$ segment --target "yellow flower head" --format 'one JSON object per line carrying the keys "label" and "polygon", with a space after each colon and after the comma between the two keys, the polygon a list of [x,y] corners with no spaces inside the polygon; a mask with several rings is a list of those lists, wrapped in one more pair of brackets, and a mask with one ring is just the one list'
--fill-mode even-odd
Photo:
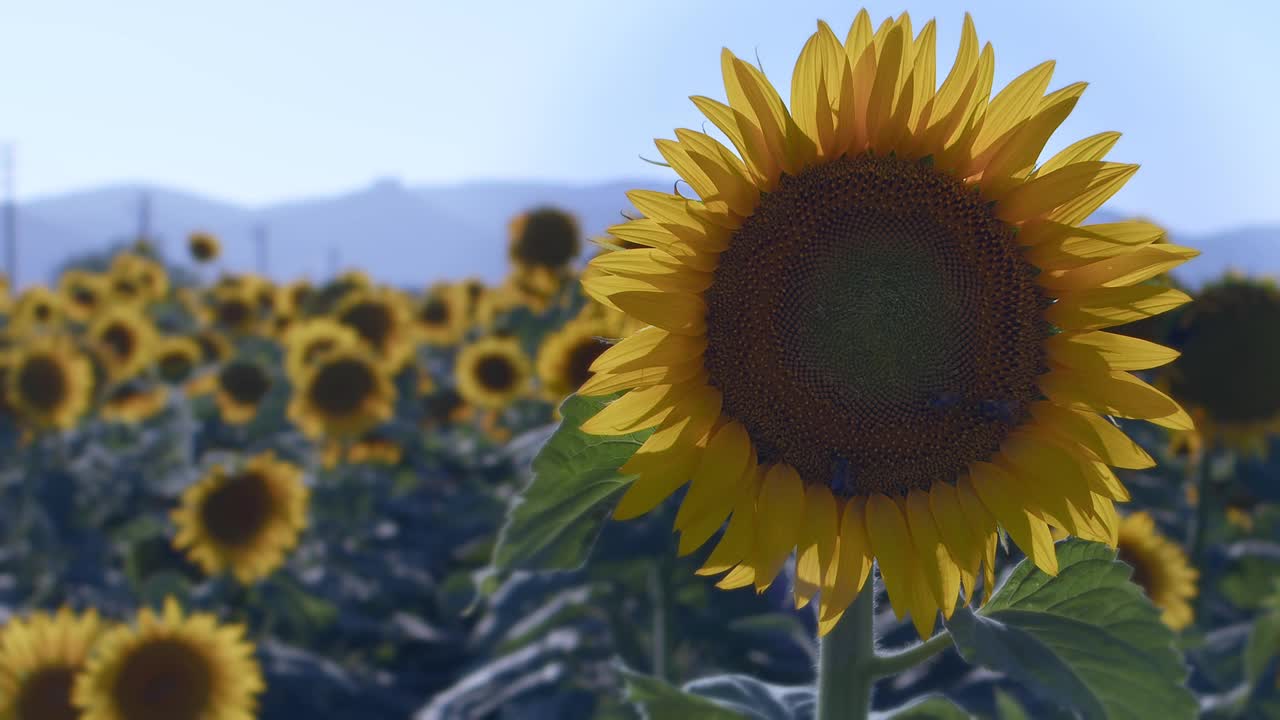
{"label": "yellow flower head", "polygon": [[65,304],[63,298],[42,285],[35,285],[25,289],[16,302],[10,321],[10,331],[17,335],[46,333],[57,329],[62,323],[65,313]]}
{"label": "yellow flower head", "polygon": [[181,506],[171,514],[177,528],[173,546],[183,551],[210,576],[229,570],[241,584],[249,585],[268,576],[281,566],[306,526],[309,491],[303,483],[301,468],[276,458],[270,450],[251,459],[238,469],[230,472],[219,466],[213,467],[207,475],[183,494]]}
{"label": "yellow flower head", "polygon": [[83,669],[91,651],[105,627],[94,609],[78,615],[64,606],[54,614],[37,611],[25,617],[13,617],[0,631],[0,720],[78,720],[79,714],[72,702],[72,692],[76,675]]}
{"label": "yellow flower head", "polygon": [[491,409],[502,409],[527,392],[532,375],[529,359],[521,349],[517,340],[513,338],[490,336],[479,340],[466,346],[459,352],[455,361],[455,374],[458,392],[467,403],[479,407]]}
{"label": "yellow flower head", "polygon": [[221,245],[217,237],[208,232],[198,231],[188,236],[188,250],[192,258],[196,261],[202,263],[213,261],[221,255]]}
{"label": "yellow flower head", "polygon": [[1173,429],[1191,428],[1191,419],[1173,400],[1129,373],[1173,360],[1174,351],[1102,330],[1188,301],[1182,292],[1139,284],[1197,254],[1172,244],[1152,245],[1163,231],[1141,222],[1082,225],[1137,169],[1102,159],[1119,136],[1108,132],[1074,143],[1041,163],[1038,156],[1085,89],[1079,82],[1049,92],[1054,63],[1038,65],[992,97],[994,55],[966,16],[955,63],[936,83],[933,21],[915,33],[908,14],[874,26],[864,10],[842,40],[823,22],[804,46],[793,74],[789,106],[759,69],[724,50],[721,66],[728,103],[695,96],[695,104],[728,139],[733,149],[704,133],[681,129],[657,148],[697,198],[650,191],[628,193],[641,217],[609,229],[611,236],[643,247],[598,254],[582,284],[594,299],[649,325],[601,354],[581,395],[627,393],[582,426],[587,433],[610,435],[655,430],[621,471],[639,476],[616,507],[619,519],[644,514],[689,481],[676,521],[681,553],[692,552],[729,524],[700,572],[724,575],[720,587],[770,586],[793,551],[797,557],[796,603],[804,606],[820,594],[820,630],[827,633],[861,589],[875,560],[895,610],[929,636],[939,609],[949,618],[962,592],[973,598],[977,577],[992,585],[999,525],[1043,571],[1058,571],[1049,526],[1114,545],[1119,522],[1112,502],[1129,498],[1109,466],[1146,467],[1152,460],[1102,415],[1142,418]]}
{"label": "yellow flower head", "polygon": [[215,616],[205,613],[184,614],[176,600],[169,596],[159,614],[147,607],[139,611],[135,626],[121,626],[104,633],[84,672],[77,677],[73,693],[74,702],[81,711],[80,720],[255,720],[256,699],[265,687],[260,667],[253,656],[254,646],[246,640],[244,626],[220,624]]}
{"label": "yellow flower head", "polygon": [[1194,617],[1191,601],[1197,594],[1198,571],[1189,565],[1187,557],[1180,545],[1160,533],[1150,515],[1144,512],[1136,512],[1124,517],[1120,524],[1118,538],[1118,558],[1133,567],[1132,581],[1140,586],[1160,611],[1163,622],[1175,631],[1181,630],[1191,623]]}
{"label": "yellow flower head", "polygon": [[390,371],[398,371],[409,358],[413,350],[411,313],[402,294],[390,288],[361,288],[348,293],[333,312],[333,318],[354,330]]}
{"label": "yellow flower head", "polygon": [[191,337],[179,336],[169,336],[161,339],[157,344],[154,356],[155,367],[161,378],[167,382],[177,384],[185,382],[205,359],[200,343]]}
{"label": "yellow flower head", "polygon": [[591,365],[609,346],[605,338],[609,337],[612,329],[606,321],[594,319],[579,319],[570,322],[544,339],[537,355],[537,370],[544,394],[553,401],[557,401],[574,392],[591,377]]}
{"label": "yellow flower head", "polygon": [[101,417],[106,420],[126,424],[134,424],[146,421],[163,411],[168,404],[169,388],[162,384],[145,385],[140,383],[127,383],[117,386],[110,391],[100,410]]}
{"label": "yellow flower head", "polygon": [[150,365],[158,335],[155,326],[139,309],[128,306],[113,306],[103,311],[88,328],[87,339],[105,368],[111,382],[122,382],[132,377]]}
{"label": "yellow flower head", "polygon": [[285,339],[285,369],[295,384],[305,375],[306,369],[324,354],[337,349],[358,346],[361,342],[360,336],[350,327],[328,317],[322,317],[306,321],[290,330]]}
{"label": "yellow flower head", "polygon": [[309,437],[356,437],[392,418],[396,396],[395,389],[384,366],[363,346],[337,348],[322,355],[297,378],[288,411],[289,418]]}
{"label": "yellow flower head", "polygon": [[21,420],[35,427],[45,429],[71,429],[88,408],[94,388],[93,372],[89,361],[66,337],[45,337],[33,339],[9,355],[5,374],[5,403],[13,408]]}
{"label": "yellow flower head", "polygon": [[455,344],[461,340],[469,325],[469,317],[468,308],[470,303],[466,288],[461,285],[440,285],[430,289],[418,302],[414,310],[414,318],[419,338],[428,345],[446,346]]}
{"label": "yellow flower head", "polygon": [[107,277],[81,270],[68,270],[59,277],[59,293],[63,308],[68,317],[85,324],[108,302],[109,288]]}
{"label": "yellow flower head", "polygon": [[569,266],[581,251],[581,233],[576,217],[564,211],[553,207],[538,207],[525,212],[513,218],[509,226],[509,256],[516,267],[560,270]]}
{"label": "yellow flower head", "polygon": [[216,376],[217,380],[216,401],[222,418],[225,423],[238,425],[248,423],[256,416],[261,403],[271,389],[273,381],[271,373],[259,363],[248,360],[232,360],[221,367]]}

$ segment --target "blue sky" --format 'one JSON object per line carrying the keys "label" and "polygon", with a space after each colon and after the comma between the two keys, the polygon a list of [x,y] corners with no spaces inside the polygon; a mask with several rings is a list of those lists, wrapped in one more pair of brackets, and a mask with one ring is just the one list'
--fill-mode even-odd
{"label": "blue sky", "polygon": [[[0,44],[0,139],[18,142],[19,192],[26,197],[122,181],[164,184],[249,204],[348,190],[386,175],[421,184],[511,177],[586,182],[623,177],[664,177],[637,157],[657,157],[650,141],[679,126],[701,127],[688,95],[720,96],[718,53],[721,46],[760,60],[785,94],[794,57],[820,17],[843,33],[860,5],[833,1],[718,0],[459,2],[384,0],[362,3],[228,0],[204,4],[132,0],[112,2],[45,0],[9,4],[0,14],[6,40]],[[1280,143],[1276,142],[1278,46],[1270,35],[1280,21],[1277,3],[1222,0],[1209,5],[1141,0],[1075,0],[1071,2],[975,0],[969,4],[982,39],[995,44],[998,85],[1048,57],[1059,60],[1054,86],[1085,79],[1091,87],[1049,151],[1085,134],[1112,129],[1126,133],[1112,157],[1144,166],[1113,204],[1189,232],[1280,220]],[[870,2],[875,19],[909,9],[918,27],[931,16],[939,19],[939,57],[952,57],[965,5],[953,1]]]}

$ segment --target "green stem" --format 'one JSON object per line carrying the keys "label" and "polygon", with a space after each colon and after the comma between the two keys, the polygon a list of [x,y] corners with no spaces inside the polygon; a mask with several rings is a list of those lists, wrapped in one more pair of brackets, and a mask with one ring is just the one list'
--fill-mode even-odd
{"label": "green stem", "polygon": [[647,582],[652,610],[652,641],[651,660],[653,677],[665,681],[669,680],[668,657],[668,599],[664,583],[663,570],[658,562],[649,563]]}
{"label": "green stem", "polygon": [[877,656],[871,670],[876,678],[895,675],[915,666],[950,647],[953,643],[948,631],[943,630],[926,641],[893,653]]}
{"label": "green stem", "polygon": [[1209,463],[1206,452],[1195,461],[1195,469],[1197,493],[1197,502],[1195,518],[1191,529],[1189,541],[1189,554],[1192,567],[1202,567],[1201,561],[1206,542],[1207,528],[1210,516],[1211,490]]}
{"label": "green stem", "polygon": [[867,581],[855,600],[835,627],[820,641],[817,685],[818,703],[815,720],[863,720],[869,717],[875,665],[875,637],[873,624],[874,580],[873,575]]}

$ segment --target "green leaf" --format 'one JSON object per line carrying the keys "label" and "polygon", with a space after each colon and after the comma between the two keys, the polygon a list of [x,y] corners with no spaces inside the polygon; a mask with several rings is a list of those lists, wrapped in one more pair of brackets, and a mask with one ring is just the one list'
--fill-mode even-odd
{"label": "green leaf", "polygon": [[1076,711],[1083,718],[1176,720],[1196,717],[1199,708],[1195,696],[1183,686],[1188,669],[1174,646],[1174,637],[1139,587],[1127,581],[1132,569],[1115,559],[1115,551],[1097,543],[1069,540],[1056,546],[1060,570],[1058,576],[1048,576],[1024,559],[978,615],[964,607],[956,612],[948,624],[960,653],[969,662],[1003,672],[1053,702]]}
{"label": "green leaf", "polygon": [[575,395],[566,400],[560,409],[564,421],[532,461],[533,479],[511,506],[494,551],[492,564],[499,573],[514,570],[570,570],[582,566],[619,493],[634,480],[634,476],[620,475],[618,471],[652,431],[644,431],[622,436],[597,436],[584,433],[578,428],[615,397],[580,397]]}
{"label": "green leaf", "polygon": [[995,694],[995,703],[999,720],[1029,720],[1028,715],[1016,698],[1000,689],[996,689]]}
{"label": "green leaf", "polygon": [[972,717],[969,713],[949,699],[940,695],[928,695],[914,700],[898,708],[881,713],[874,713],[875,720],[968,720]]}
{"label": "green leaf", "polygon": [[1273,612],[1259,616],[1244,646],[1244,665],[1246,680],[1251,685],[1257,681],[1271,659],[1280,654],[1280,612]]}
{"label": "green leaf", "polygon": [[749,720],[749,716],[728,709],[706,698],[682,690],[656,678],[623,670],[626,689],[626,699],[638,707],[644,717],[650,720],[662,720],[668,718],[697,718],[701,720]]}

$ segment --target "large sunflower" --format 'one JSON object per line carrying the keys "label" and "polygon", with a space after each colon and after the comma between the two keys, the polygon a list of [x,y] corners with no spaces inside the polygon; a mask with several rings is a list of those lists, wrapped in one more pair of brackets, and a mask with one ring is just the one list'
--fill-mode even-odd
{"label": "large sunflower", "polygon": [[1172,396],[1187,407],[1196,421],[1195,438],[1179,438],[1195,447],[1220,445],[1258,455],[1265,451],[1267,439],[1280,431],[1280,341],[1280,291],[1272,281],[1230,275],[1201,289],[1193,302],[1178,310],[1167,341],[1182,353],[1175,362],[1161,369],[1157,384],[1167,388]]}
{"label": "large sunflower", "polygon": [[302,378],[308,367],[324,354],[336,349],[357,346],[360,342],[360,336],[351,328],[327,316],[309,320],[292,328],[285,339],[285,368],[291,379],[296,383]]}
{"label": "large sunflower", "polygon": [[129,379],[149,365],[157,338],[156,328],[144,314],[137,309],[125,306],[114,306],[101,313],[88,329],[88,342],[95,350],[113,383]]}
{"label": "large sunflower", "polygon": [[414,318],[419,338],[429,345],[444,346],[452,345],[460,341],[468,326],[468,308],[470,303],[463,285],[439,285],[428,290],[415,306]]}
{"label": "large sunflower", "polygon": [[72,692],[76,675],[82,670],[94,645],[104,628],[96,611],[90,610],[82,614],[74,613],[64,606],[54,614],[35,612],[26,617],[13,617],[0,632],[0,720],[79,720],[79,713],[72,703]]}
{"label": "large sunflower", "polygon": [[233,473],[215,465],[204,478],[184,492],[180,507],[171,514],[177,528],[174,547],[185,552],[210,576],[229,570],[241,584],[249,585],[269,575],[282,565],[287,554],[296,544],[300,533],[305,529],[309,492],[302,479],[302,470],[295,465],[278,459],[269,451],[249,460]]}
{"label": "large sunflower", "polygon": [[81,710],[80,720],[253,720],[256,716],[256,697],[265,687],[262,674],[242,625],[220,625],[213,615],[201,612],[185,616],[177,601],[168,597],[160,614],[146,607],[138,613],[136,627],[122,626],[104,633],[84,672],[77,678],[73,693],[74,702]]}
{"label": "large sunflower", "polygon": [[1186,555],[1178,543],[1172,541],[1160,533],[1150,515],[1145,512],[1135,512],[1124,517],[1119,526],[1117,550],[1119,559],[1133,567],[1132,580],[1142,588],[1162,614],[1162,621],[1175,631],[1183,629],[1193,621],[1194,616],[1190,601],[1197,595],[1198,570],[1190,566]]}
{"label": "large sunflower", "polygon": [[389,288],[361,288],[347,294],[333,312],[334,319],[356,331],[362,339],[386,365],[392,371],[398,371],[413,352],[411,313],[401,293]]}
{"label": "large sunflower", "polygon": [[459,352],[455,361],[455,374],[458,392],[467,403],[477,407],[492,409],[504,408],[527,391],[532,374],[529,360],[515,338],[490,336],[467,345]]}
{"label": "large sunflower", "polygon": [[288,411],[289,418],[310,437],[355,437],[392,418],[396,396],[394,386],[383,365],[363,346],[339,348],[322,355],[297,378]]}
{"label": "large sunflower", "polygon": [[721,65],[730,104],[696,96],[693,103],[733,142],[737,154],[704,133],[680,129],[658,149],[701,199],[648,191],[628,194],[644,216],[610,229],[612,236],[645,246],[597,255],[583,287],[595,298],[650,325],[604,352],[581,394],[627,393],[582,426],[605,436],[655,429],[622,471],[639,475],[615,509],[618,518],[639,516],[691,480],[677,517],[681,553],[692,552],[730,522],[701,573],[727,573],[720,587],[768,586],[797,550],[796,604],[805,605],[821,590],[820,631],[829,632],[863,585],[874,558],[898,615],[909,612],[921,636],[930,634],[938,609],[950,617],[962,588],[971,598],[980,570],[991,588],[998,524],[1047,573],[1058,571],[1049,525],[1114,545],[1118,520],[1112,502],[1129,496],[1108,466],[1146,467],[1153,461],[1101,414],[1147,419],[1173,429],[1191,428],[1191,419],[1174,401],[1127,372],[1169,362],[1176,352],[1100,329],[1169,309],[1189,299],[1176,291],[1134,285],[1196,255],[1175,245],[1150,246],[1159,229],[1135,222],[1080,226],[1137,168],[1101,160],[1118,136],[1109,132],[1074,143],[1037,167],[1037,157],[1085,88],[1080,82],[1046,94],[1053,62],[1024,73],[992,99],[993,51],[981,46],[967,16],[954,67],[935,90],[934,22],[915,36],[906,13],[875,28],[862,10],[842,43],[824,22],[805,45],[794,72],[789,109],[760,70],[724,51]]}
{"label": "large sunflower", "polygon": [[217,237],[209,232],[198,231],[191,233],[188,237],[188,250],[191,258],[200,263],[210,262],[218,258],[221,253],[221,245]]}
{"label": "large sunflower", "polygon": [[89,406],[94,386],[92,366],[88,359],[66,337],[46,337],[32,339],[14,352],[7,363],[5,400],[26,423],[45,429],[71,429]]}
{"label": "large sunflower", "polygon": [[591,364],[610,346],[603,338],[610,337],[611,325],[603,319],[575,319],[544,339],[538,351],[536,365],[543,392],[552,400],[558,400],[574,392],[591,377]]}
{"label": "large sunflower", "polygon": [[234,360],[222,366],[217,373],[216,401],[223,421],[232,424],[238,425],[247,423],[256,416],[260,404],[271,389],[273,380],[270,372],[260,364],[249,360]]}
{"label": "large sunflower", "polygon": [[108,284],[103,276],[88,271],[72,269],[64,272],[59,279],[58,286],[63,308],[68,317],[82,323],[88,322],[103,305],[108,295]]}

